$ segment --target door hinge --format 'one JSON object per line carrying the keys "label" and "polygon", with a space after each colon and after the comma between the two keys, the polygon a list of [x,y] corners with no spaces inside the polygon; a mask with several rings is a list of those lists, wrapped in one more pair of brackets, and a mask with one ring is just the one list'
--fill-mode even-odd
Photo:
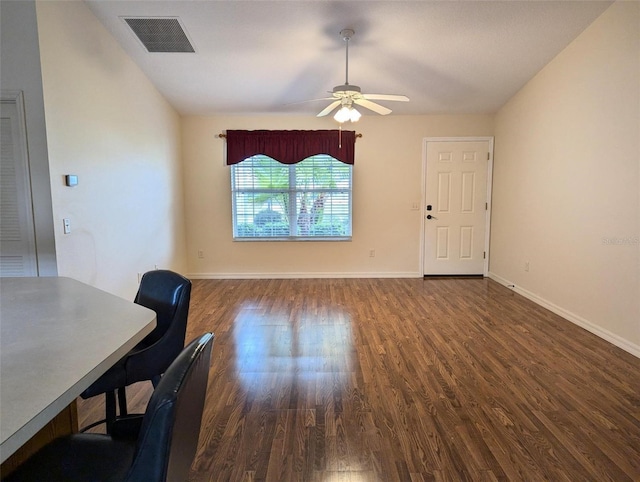
{"label": "door hinge", "polygon": [[486,252],[487,251],[483,252],[483,259],[486,259]]}
{"label": "door hinge", "polygon": [[488,203],[485,203],[485,210],[488,210]]}
{"label": "door hinge", "polygon": [[490,160],[490,152],[488,152],[487,155],[487,160]]}

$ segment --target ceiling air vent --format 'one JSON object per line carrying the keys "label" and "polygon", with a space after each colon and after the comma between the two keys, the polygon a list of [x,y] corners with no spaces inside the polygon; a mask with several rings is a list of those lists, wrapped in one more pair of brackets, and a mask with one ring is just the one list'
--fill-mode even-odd
{"label": "ceiling air vent", "polygon": [[137,17],[135,18],[124,18],[124,20],[129,26],[147,50],[152,53],[194,53],[195,51],[186,34],[178,18],[156,17]]}

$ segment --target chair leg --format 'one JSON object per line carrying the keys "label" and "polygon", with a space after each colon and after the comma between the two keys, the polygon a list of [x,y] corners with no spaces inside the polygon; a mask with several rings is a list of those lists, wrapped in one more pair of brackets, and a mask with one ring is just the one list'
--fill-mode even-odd
{"label": "chair leg", "polygon": [[116,395],[115,391],[107,391],[105,394],[106,416],[106,432],[111,433],[112,426],[116,419]]}
{"label": "chair leg", "polygon": [[120,416],[125,416],[128,414],[127,410],[126,391],[126,387],[121,387],[117,389],[118,400],[119,406],[119,412]]}

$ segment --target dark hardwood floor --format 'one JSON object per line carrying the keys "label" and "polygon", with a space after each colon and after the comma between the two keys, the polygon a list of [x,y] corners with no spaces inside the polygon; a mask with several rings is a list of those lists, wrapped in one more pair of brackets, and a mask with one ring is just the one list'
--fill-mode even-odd
{"label": "dark hardwood floor", "polygon": [[[460,480],[640,481],[640,360],[488,279],[301,279],[293,280],[194,280],[187,339],[209,330],[216,334],[208,392],[198,452],[192,468],[191,481],[395,481]],[[94,399],[79,402],[81,427],[103,415],[102,399]],[[142,411],[152,388],[150,382],[129,387],[130,407]]]}

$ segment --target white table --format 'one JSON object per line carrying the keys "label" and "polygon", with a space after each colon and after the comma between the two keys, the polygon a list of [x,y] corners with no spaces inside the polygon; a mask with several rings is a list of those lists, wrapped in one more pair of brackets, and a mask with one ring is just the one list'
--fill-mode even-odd
{"label": "white table", "polygon": [[0,278],[0,462],[4,461],[73,401],[88,387],[156,327],[156,315],[153,311],[75,280],[67,278],[40,277],[36,278]]}

